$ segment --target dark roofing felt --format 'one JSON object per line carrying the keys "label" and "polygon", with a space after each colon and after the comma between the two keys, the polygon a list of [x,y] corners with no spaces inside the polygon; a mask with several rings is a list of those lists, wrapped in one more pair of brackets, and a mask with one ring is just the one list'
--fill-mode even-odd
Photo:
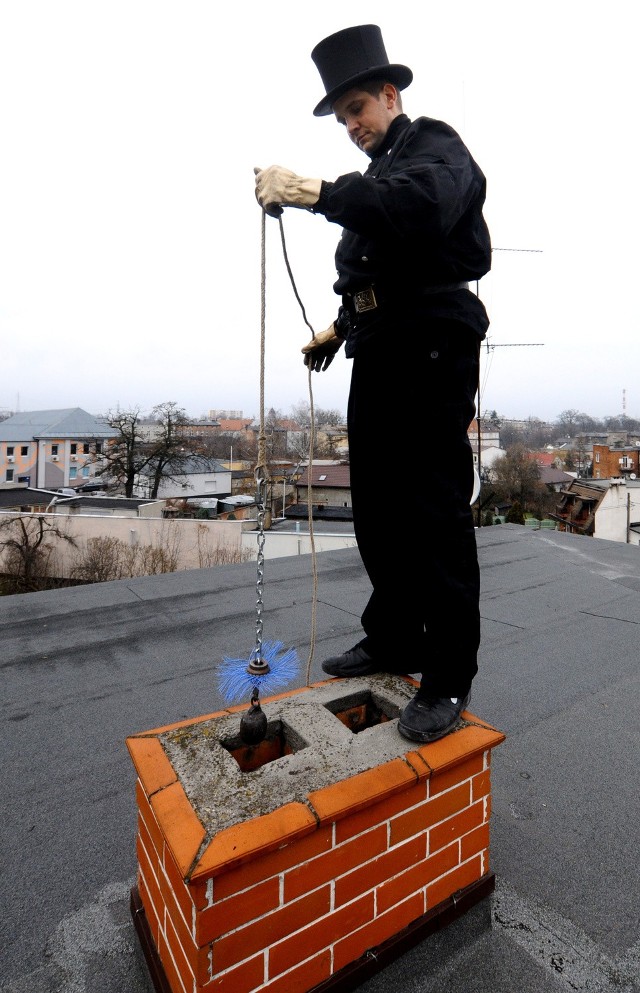
{"label": "dark roofing felt", "polygon": [[[640,665],[640,549],[636,546],[504,524],[477,531],[482,577],[482,644],[471,709],[507,735],[492,755],[491,869],[496,877],[496,891],[452,924],[428,938],[358,988],[364,993],[565,993],[576,990],[616,993],[640,991],[640,888],[638,880],[640,765]],[[255,563],[248,563],[0,599],[2,706],[2,840],[1,988],[8,993],[151,993],[152,988],[129,912],[129,896],[136,869],[135,773],[124,744],[127,735],[212,711],[221,706],[216,673],[222,656],[244,657],[255,645]],[[370,590],[356,547],[317,555],[318,611],[311,680],[322,678],[321,660],[360,639],[359,616]],[[305,664],[309,648],[313,581],[309,556],[267,559],[264,572],[264,634],[296,647]],[[449,651],[456,652],[456,630],[450,630]]]}

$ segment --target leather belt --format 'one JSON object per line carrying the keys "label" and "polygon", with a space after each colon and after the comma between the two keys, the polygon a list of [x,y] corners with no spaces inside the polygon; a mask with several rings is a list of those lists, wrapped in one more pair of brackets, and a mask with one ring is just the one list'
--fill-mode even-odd
{"label": "leather belt", "polygon": [[[383,303],[380,292],[376,288],[374,284],[359,291],[349,295],[351,304],[356,315],[360,315],[379,308]],[[441,293],[463,289],[468,289],[469,285],[467,281],[460,281],[454,283],[430,286],[424,286],[419,289],[415,295],[418,299],[421,295]]]}

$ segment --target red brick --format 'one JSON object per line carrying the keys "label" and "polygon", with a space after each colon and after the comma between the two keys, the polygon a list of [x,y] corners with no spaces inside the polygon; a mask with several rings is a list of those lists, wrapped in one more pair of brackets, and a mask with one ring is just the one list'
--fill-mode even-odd
{"label": "red brick", "polygon": [[473,855],[489,848],[489,825],[486,823],[481,825],[461,838],[461,861],[465,861]]}
{"label": "red brick", "polygon": [[431,909],[461,889],[480,879],[482,875],[482,863],[481,856],[475,858],[459,866],[450,872],[442,876],[427,888],[427,908]]}
{"label": "red brick", "polygon": [[256,884],[253,888],[219,902],[199,913],[196,926],[196,941],[198,945],[213,941],[221,936],[278,907],[280,900],[280,885],[278,877],[272,877],[264,882]]}
{"label": "red brick", "polygon": [[269,978],[284,972],[311,955],[330,947],[334,942],[363,925],[374,917],[374,896],[371,892],[279,942],[269,949]]}
{"label": "red brick", "polygon": [[376,892],[376,905],[378,914],[383,913],[412,894],[422,890],[426,890],[426,886],[459,863],[459,847],[457,842],[421,862],[404,872],[381,883]]}
{"label": "red brick", "polygon": [[413,921],[417,919],[423,915],[424,897],[420,894],[416,894],[400,905],[379,916],[374,920],[334,945],[334,972],[338,972],[342,968],[356,961],[367,951],[374,948],[396,934]]}
{"label": "red brick", "polygon": [[331,977],[331,958],[329,950],[324,950],[319,954],[303,962],[295,968],[270,982],[265,988],[264,993],[306,993]]}
{"label": "red brick", "polygon": [[219,976],[215,976],[207,986],[205,993],[242,993],[246,991],[255,989],[263,984],[265,971],[264,960],[264,952],[249,959]]}
{"label": "red brick", "polygon": [[431,853],[448,844],[454,839],[458,839],[483,823],[484,818],[483,814],[484,802],[480,801],[429,829],[429,852]]}
{"label": "red brick", "polygon": [[284,900],[287,902],[313,890],[327,882],[331,881],[381,854],[387,850],[387,825],[380,825],[350,841],[316,858],[301,864],[288,871],[284,877]]}
{"label": "red brick", "polygon": [[482,754],[472,756],[468,761],[463,761],[450,768],[446,768],[440,772],[434,772],[431,777],[429,785],[429,795],[433,796],[482,772],[484,765],[484,759]]}
{"label": "red brick", "polygon": [[374,825],[386,822],[398,813],[418,804],[427,799],[427,790],[424,780],[407,789],[346,817],[335,823],[336,843],[340,843],[363,832]]}
{"label": "red brick", "polygon": [[472,780],[472,801],[476,801],[482,797],[488,796],[490,792],[490,773],[489,769],[485,769],[483,772],[475,776]]}
{"label": "red brick", "polygon": [[171,853],[168,847],[165,846],[163,865],[164,874],[166,877],[167,885],[171,887],[174,897],[178,904],[186,922],[191,928],[193,924],[194,908],[193,895],[190,888],[186,885]]}
{"label": "red brick", "polygon": [[362,893],[374,888],[381,882],[400,872],[426,857],[426,840],[424,836],[419,836],[388,851],[383,855],[368,862],[351,872],[341,877],[335,881],[335,906],[338,907],[349,902]]}
{"label": "red brick", "polygon": [[[156,911],[153,899],[147,887],[145,879],[140,869],[138,869],[137,880],[138,890],[143,907],[147,924],[154,944],[157,949],[161,924]],[[164,921],[164,911],[162,911],[162,917]]]}
{"label": "red brick", "polygon": [[470,782],[466,781],[411,810],[395,818],[391,822],[390,844],[394,845],[407,838],[413,836],[468,806],[470,801]]}
{"label": "red brick", "polygon": [[215,972],[220,972],[250,956],[260,949],[265,948],[291,934],[328,913],[330,906],[330,887],[327,886],[299,900],[288,904],[261,919],[259,925],[249,925],[219,939],[213,943],[213,968]]}
{"label": "red brick", "polygon": [[179,935],[177,930],[171,917],[167,914],[165,933],[165,937],[177,969],[179,971],[183,984],[187,990],[192,989],[195,978],[195,970],[194,966],[195,954],[195,946],[191,945],[191,947],[183,945],[181,938],[185,935]]}
{"label": "red brick", "polygon": [[185,986],[183,980],[172,956],[165,934],[161,932],[159,937],[159,941],[157,950],[167,979],[169,983],[172,993],[190,993],[194,985],[192,980],[188,992]]}
{"label": "red brick", "polygon": [[139,870],[144,880],[148,902],[142,900],[147,914],[151,905],[154,910],[161,927],[164,927],[165,915],[165,907],[158,881],[139,837],[138,836],[136,847]]}
{"label": "red brick", "polygon": [[330,849],[332,845],[332,829],[330,824],[302,837],[294,840],[275,851],[252,860],[213,878],[213,893],[214,901],[220,900],[254,885],[255,883],[300,864]]}

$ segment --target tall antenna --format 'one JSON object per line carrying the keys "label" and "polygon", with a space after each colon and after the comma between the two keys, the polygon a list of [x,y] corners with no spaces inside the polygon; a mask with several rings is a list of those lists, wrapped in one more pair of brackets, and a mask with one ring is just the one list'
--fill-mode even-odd
{"label": "tall antenna", "polygon": [[[476,421],[477,427],[477,468],[478,474],[481,480],[482,463],[481,420],[482,415],[481,398],[481,384],[479,377],[478,388],[478,400]],[[486,348],[487,352],[493,352],[496,347],[540,347],[545,343],[516,343],[490,344],[487,336],[486,343]],[[512,252],[537,253],[543,253],[542,249],[514,248],[499,248],[492,245],[492,253],[497,251]],[[478,500],[477,513],[478,526],[481,526],[481,520],[482,506]]]}

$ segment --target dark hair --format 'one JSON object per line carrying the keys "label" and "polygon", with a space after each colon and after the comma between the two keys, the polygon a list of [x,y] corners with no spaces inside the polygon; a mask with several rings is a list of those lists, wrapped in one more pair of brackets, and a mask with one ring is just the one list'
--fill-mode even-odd
{"label": "dark hair", "polygon": [[[366,80],[358,84],[357,88],[366,92],[373,96],[378,96],[386,83],[391,82],[383,77],[378,77]],[[402,100],[400,91],[396,85],[397,84],[392,83],[397,91],[397,105],[400,110],[402,110]]]}

